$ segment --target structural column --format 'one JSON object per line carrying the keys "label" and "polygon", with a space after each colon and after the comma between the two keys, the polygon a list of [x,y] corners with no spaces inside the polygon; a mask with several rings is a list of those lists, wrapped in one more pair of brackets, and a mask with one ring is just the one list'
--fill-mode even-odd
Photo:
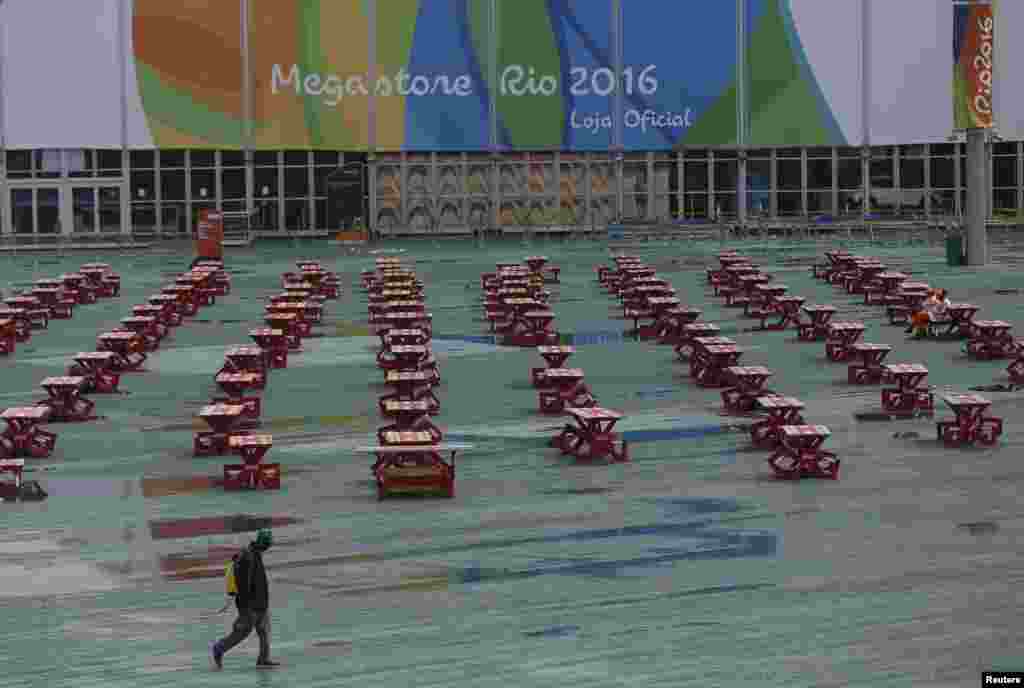
{"label": "structural column", "polygon": [[966,223],[967,265],[985,265],[988,261],[988,248],[986,222],[987,203],[985,197],[988,192],[986,187],[987,173],[986,146],[986,129],[968,129],[967,134],[967,149],[966,170],[967,196]]}

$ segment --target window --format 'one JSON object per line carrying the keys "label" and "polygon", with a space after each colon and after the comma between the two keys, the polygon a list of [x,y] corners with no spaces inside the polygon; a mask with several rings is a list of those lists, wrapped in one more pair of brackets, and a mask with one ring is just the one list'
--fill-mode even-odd
{"label": "window", "polygon": [[185,168],[185,152],[178,150],[160,150],[160,164],[161,168]]}
{"label": "window", "polygon": [[925,160],[922,158],[900,158],[900,186],[904,189],[924,189],[924,178]]}
{"label": "window", "polygon": [[278,163],[278,153],[274,151],[258,151],[254,153],[253,164],[256,166],[276,166]]}
{"label": "window", "polygon": [[254,196],[261,198],[277,198],[279,194],[278,185],[278,169],[275,167],[257,167],[254,171]]}
{"label": "window", "polygon": [[194,169],[190,171],[191,190],[190,188],[192,201],[201,201],[212,200],[216,198],[216,174],[215,170],[209,169]]}
{"label": "window", "polygon": [[131,173],[131,195],[133,200],[137,201],[154,200],[156,195],[156,173],[151,170],[133,170]]}
{"label": "window", "polygon": [[314,164],[318,166],[328,166],[335,167],[339,166],[340,155],[336,152],[315,151],[314,154]]}
{"label": "window", "polygon": [[6,156],[7,176],[10,178],[26,178],[31,176],[32,172],[32,156],[30,151],[17,150],[19,151],[7,151]]}
{"label": "window", "polygon": [[955,174],[953,163],[953,158],[946,158],[942,157],[938,158],[933,157],[929,160],[930,170],[930,184],[932,188],[954,188]]}
{"label": "window", "polygon": [[230,150],[228,151],[221,151],[221,167],[244,167],[245,163],[245,157],[243,152]]}
{"label": "window", "polygon": [[244,198],[246,189],[245,184],[245,172],[244,168],[229,168],[221,170],[222,194],[222,198]]}
{"label": "window", "polygon": [[708,190],[708,166],[706,162],[684,162],[685,182],[685,191]]}
{"label": "window", "polygon": [[286,151],[284,154],[284,162],[285,166],[308,166],[309,156],[306,151]]}
{"label": "window", "polygon": [[190,164],[192,168],[211,168],[215,166],[215,152],[211,150],[193,150],[189,152],[190,158]]}
{"label": "window", "polygon": [[65,151],[68,173],[72,177],[76,178],[89,177],[93,176],[95,172],[94,165],[94,156],[92,150],[77,149]]}
{"label": "window", "polygon": [[307,196],[309,192],[308,167],[286,167],[284,171],[285,195],[288,198],[298,198]]}
{"label": "window", "polygon": [[[725,191],[736,190],[737,186],[738,170],[738,162],[733,160],[722,162],[715,162],[715,191]],[[735,208],[735,198],[732,202],[732,207]]]}
{"label": "window", "polygon": [[1015,187],[1017,184],[1017,157],[997,156],[993,158],[993,187]]}
{"label": "window", "polygon": [[887,157],[881,158],[873,158],[870,162],[870,184],[873,189],[884,189],[893,188],[894,184],[894,162],[892,158]]}
{"label": "window", "polygon": [[163,200],[178,201],[184,201],[186,198],[186,191],[185,174],[184,170],[162,170],[160,174],[161,194]]}
{"label": "window", "polygon": [[776,185],[778,189],[789,190],[800,190],[802,187],[801,168],[802,162],[798,159],[781,159],[776,161],[777,182]]}
{"label": "window", "polygon": [[131,169],[154,169],[156,161],[155,151],[149,150],[138,150],[129,152],[129,160]]}
{"label": "window", "polygon": [[809,160],[807,166],[808,188],[815,189],[828,189],[832,187],[832,161],[829,157],[828,159],[813,159]]}
{"label": "window", "polygon": [[747,162],[747,185],[749,190],[767,191],[771,189],[771,161],[767,159],[754,159]]}

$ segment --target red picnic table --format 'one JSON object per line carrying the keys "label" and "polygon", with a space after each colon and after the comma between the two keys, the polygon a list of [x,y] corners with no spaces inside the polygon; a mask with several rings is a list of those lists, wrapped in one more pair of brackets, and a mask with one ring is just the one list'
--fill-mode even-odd
{"label": "red picnic table", "polygon": [[685,361],[691,360],[694,352],[694,340],[698,338],[711,337],[715,336],[720,332],[720,328],[715,324],[704,322],[694,322],[682,326],[679,340],[674,348],[677,355],[678,360]]}
{"label": "red picnic table", "polygon": [[142,317],[153,318],[155,322],[154,327],[159,339],[163,339],[168,334],[169,326],[166,321],[166,310],[162,305],[142,304],[132,306],[132,315],[138,317]]}
{"label": "red picnic table", "polygon": [[828,305],[812,305],[803,307],[803,311],[809,316],[810,322],[799,325],[798,338],[803,341],[819,341],[823,339],[827,339],[831,320],[837,310],[834,306]]}
{"label": "red picnic table", "polygon": [[863,260],[859,261],[854,261],[851,273],[845,276],[844,282],[844,286],[847,292],[851,294],[864,294],[871,290],[879,274],[885,272],[887,266],[876,260]]}
{"label": "red picnic table", "polygon": [[251,488],[280,489],[281,468],[279,463],[263,463],[262,460],[273,444],[273,437],[268,434],[254,434],[252,435],[231,435],[228,441],[229,449],[237,452],[242,456],[243,464],[226,464],[223,469],[223,485],[225,490]]}
{"label": "red picnic table", "polygon": [[550,383],[546,377],[547,370],[562,368],[567,360],[575,351],[575,347],[564,345],[543,345],[537,347],[538,352],[546,363],[546,368],[531,368],[531,382],[535,388],[546,388]]}
{"label": "red picnic table", "polygon": [[[752,312],[752,317],[757,317],[760,321],[759,329],[763,330],[782,331],[791,325],[799,330],[803,325],[799,315],[806,298],[782,295],[771,299],[767,305],[758,310]],[[773,323],[765,322],[770,318],[777,315],[779,320]]]}
{"label": "red picnic table", "polygon": [[231,452],[230,441],[231,436],[250,434],[244,431],[238,431],[234,429],[243,416],[245,408],[239,404],[215,403],[202,408],[197,416],[209,426],[210,431],[201,431],[194,434],[194,456],[210,456],[227,454]]}
{"label": "red picnic table", "polygon": [[702,315],[701,309],[683,306],[676,306],[669,308],[662,312],[656,324],[658,341],[661,344],[677,345],[680,341],[683,333],[683,326],[693,323]]}
{"label": "red picnic table", "polygon": [[381,328],[377,333],[380,339],[382,351],[386,350],[390,350],[390,347],[398,345],[425,345],[429,342],[429,338],[423,330],[416,328],[408,328],[402,329],[398,328],[386,329]]}
{"label": "red picnic table", "polygon": [[185,317],[194,317],[198,312],[198,306],[196,288],[191,285],[176,285],[167,286],[162,288],[161,293],[175,296],[177,298],[178,312]]}
{"label": "red picnic table", "polygon": [[50,456],[55,446],[57,435],[42,429],[38,426],[49,419],[51,412],[50,407],[37,405],[30,407],[16,407],[5,409],[0,415],[0,420],[5,421],[6,427],[0,434],[0,459],[24,456],[34,458],[44,458]]}
{"label": "red picnic table", "polygon": [[387,416],[385,409],[385,402],[406,400],[415,401],[423,400],[428,402],[430,415],[437,415],[440,411],[441,405],[433,390],[437,383],[431,371],[419,370],[390,370],[385,375],[385,384],[394,389],[392,393],[380,397],[379,406],[383,415]]}
{"label": "red picnic table", "polygon": [[780,428],[787,425],[796,425],[803,424],[804,420],[801,413],[805,406],[803,402],[793,397],[774,396],[758,397],[757,406],[766,412],[767,417],[753,423],[750,429],[752,442],[757,447],[766,448],[776,446],[780,443]]}
{"label": "red picnic table", "polygon": [[530,256],[525,258],[524,263],[525,261],[531,273],[539,273],[548,262],[548,258],[545,256]]}
{"label": "red picnic table", "polygon": [[[391,494],[416,494],[421,495],[437,493],[447,498],[454,497],[457,452],[471,445],[435,444],[424,446],[387,445],[359,448],[357,451],[376,454],[373,473],[377,482],[378,498],[382,499]],[[450,459],[446,462],[442,453],[450,453]]]}
{"label": "red picnic table", "polygon": [[1007,368],[1007,372],[1012,383],[1017,384],[1024,384],[1024,344],[1019,349],[1014,360],[1009,365]]}
{"label": "red picnic table", "polygon": [[825,352],[828,359],[833,362],[844,362],[850,359],[852,352],[851,348],[863,335],[865,328],[864,323],[851,321],[831,322],[828,329],[828,336],[826,340]]}
{"label": "red picnic table", "polygon": [[[31,338],[32,322],[28,311],[22,308],[5,307],[0,307],[0,318],[12,322],[13,326],[14,337],[17,342],[23,342],[27,341]],[[10,353],[14,351],[12,346]]]}
{"label": "red picnic table", "polygon": [[284,333],[286,343],[289,350],[297,350],[301,349],[300,323],[301,323],[300,317],[294,312],[272,312],[265,314],[264,320],[271,330],[276,330]]}
{"label": "red picnic table", "polygon": [[249,335],[261,350],[264,357],[264,366],[268,369],[287,369],[288,345],[286,335],[284,330],[265,327],[263,328],[255,328],[249,331]]}
{"label": "red picnic table", "polygon": [[408,345],[399,345],[395,344],[381,350],[377,353],[377,361],[378,367],[385,371],[392,370],[419,370],[422,363],[428,360],[432,354],[430,346],[426,344]]}
{"label": "red picnic table", "polygon": [[148,300],[151,305],[160,307],[162,311],[159,317],[160,321],[168,327],[179,327],[182,323],[182,316],[178,307],[178,299],[176,295],[163,293],[150,296]]}
{"label": "red picnic table", "polygon": [[242,415],[251,420],[258,420],[261,415],[261,399],[257,396],[245,396],[248,391],[261,389],[265,381],[265,376],[262,372],[228,372],[224,371],[217,374],[214,381],[227,396],[227,398],[214,398],[212,403],[236,405],[242,407]]}
{"label": "red picnic table", "polygon": [[5,299],[4,302],[7,307],[11,309],[24,311],[27,314],[29,323],[31,329],[47,329],[51,315],[50,310],[42,304],[38,298],[30,296],[19,296]]}
{"label": "red picnic table", "polygon": [[699,386],[712,388],[725,387],[728,382],[723,371],[726,367],[736,366],[742,354],[742,350],[738,348],[732,339],[725,337],[698,337],[693,339],[693,354],[690,360],[690,375]]}
{"label": "red picnic table", "polygon": [[378,438],[382,444],[390,444],[394,442],[387,441],[387,432],[425,432],[435,442],[441,441],[442,434],[439,428],[431,421],[430,416],[434,406],[433,402],[427,399],[406,400],[390,399],[382,402],[381,409],[382,415],[393,419],[394,423],[380,427],[378,431]]}
{"label": "red picnic table", "polygon": [[777,478],[788,479],[796,479],[807,477],[834,479],[838,477],[840,462],[835,453],[821,449],[824,442],[831,434],[828,427],[821,425],[784,425],[779,430],[780,445],[768,460]]}
{"label": "red picnic table", "polygon": [[[973,325],[974,317],[981,308],[972,304],[950,304],[945,310],[944,317],[929,319],[929,331],[939,337],[959,339],[972,337],[973,331]],[[944,327],[943,331],[937,331]]]}
{"label": "red picnic table", "polygon": [[420,329],[424,331],[428,337],[432,337],[432,313],[401,311],[399,312],[390,312],[382,315],[379,319],[380,327],[391,329]]}
{"label": "red picnic table", "polygon": [[31,295],[37,298],[43,306],[49,310],[51,318],[56,319],[70,319],[73,315],[73,308],[76,302],[75,299],[65,297],[63,287],[52,287],[38,288],[31,289]]}
{"label": "red picnic table", "polygon": [[14,353],[16,349],[17,335],[17,325],[16,320],[0,317],[0,355],[9,355]]}
{"label": "red picnic table", "polygon": [[772,305],[777,299],[785,295],[788,290],[788,286],[784,284],[761,282],[755,283],[750,294],[750,298],[744,306],[744,314],[749,317],[753,317],[760,318],[760,311],[766,311],[773,312]]}
{"label": "red picnic table", "polygon": [[758,299],[756,293],[757,287],[766,284],[771,281],[772,277],[766,273],[756,272],[741,275],[737,278],[736,287],[724,290],[725,302],[725,307],[747,308],[749,303]]}
{"label": "red picnic table", "polygon": [[505,346],[534,347],[549,344],[555,344],[558,340],[558,333],[553,330],[554,312],[550,310],[529,310],[513,317],[512,321],[502,332]]}
{"label": "red picnic table", "polygon": [[135,333],[141,337],[145,343],[145,350],[151,352],[158,350],[161,339],[160,333],[167,331],[160,329],[158,321],[155,317],[141,316],[134,316],[121,319],[121,328],[116,328]]}
{"label": "red picnic table", "polygon": [[86,381],[86,377],[76,376],[57,376],[45,378],[39,385],[48,393],[48,398],[36,404],[50,409],[49,422],[79,422],[93,419],[92,411],[95,405],[93,401],[81,396],[82,389]]}
{"label": "red picnic table", "polygon": [[707,279],[709,283],[714,284],[719,280],[726,279],[728,274],[725,270],[730,266],[749,263],[749,259],[734,253],[730,254],[723,254],[719,256],[720,268],[708,268],[707,273]]}
{"label": "red picnic table", "polygon": [[922,309],[924,302],[927,298],[930,286],[924,283],[912,282],[903,282],[894,294],[887,300],[886,312],[891,325],[908,324],[912,315]]}
{"label": "red picnic table", "polygon": [[86,276],[80,273],[65,273],[60,278],[63,286],[67,295],[74,298],[77,304],[91,304],[96,302],[96,288],[87,280]]}
{"label": "red picnic table", "polygon": [[[740,280],[743,276],[760,274],[759,268],[749,263],[738,263],[725,268],[723,277],[713,283],[714,295],[726,298],[726,305],[741,305],[744,296],[742,284]],[[738,304],[732,299],[739,299]]]}
{"label": "red picnic table", "polygon": [[545,372],[545,376],[549,382],[548,388],[538,390],[539,409],[542,414],[562,414],[568,408],[587,408],[597,406],[597,402],[584,380],[584,371],[579,368],[550,368]]}
{"label": "red picnic table", "polygon": [[865,304],[870,305],[875,304],[888,305],[901,303],[901,299],[897,296],[900,286],[911,277],[903,272],[885,270],[875,275],[873,284],[864,290]]}
{"label": "red picnic table", "polygon": [[570,454],[580,460],[592,460],[609,459],[614,462],[629,462],[628,444],[614,430],[615,424],[624,417],[620,412],[600,407],[594,406],[587,408],[572,407],[565,409],[565,413],[571,416],[577,425],[567,424],[558,435],[551,439],[551,445],[559,449],[563,455]]}
{"label": "red picnic table", "polygon": [[1021,350],[1021,346],[1014,338],[1011,333],[1012,325],[1000,320],[974,320],[971,325],[971,338],[967,343],[966,351],[969,356],[983,360],[989,360],[1012,357],[1016,357]]}
{"label": "red picnic table", "polygon": [[111,365],[114,371],[119,373],[140,371],[147,358],[145,341],[139,334],[129,331],[113,331],[99,334],[97,341],[97,348],[101,351],[110,351],[117,354]]}
{"label": "red picnic table", "polygon": [[893,348],[889,345],[860,342],[856,342],[849,346],[848,360],[852,362],[848,367],[848,383],[857,385],[876,384],[882,382],[885,375],[885,369],[883,362]]}
{"label": "red picnic table", "polygon": [[94,351],[92,352],[78,352],[73,357],[74,362],[68,369],[68,376],[86,378],[81,391],[85,393],[113,394],[118,392],[120,376],[114,368],[118,355],[110,351]]}
{"label": "red picnic table", "polygon": [[954,421],[938,421],[937,426],[938,439],[951,446],[973,445],[976,441],[986,445],[994,445],[1002,433],[1003,423],[1001,418],[987,416],[986,412],[991,405],[990,401],[976,394],[951,394],[943,397],[943,401],[950,407],[956,417]]}
{"label": "red picnic table", "polygon": [[775,394],[764,387],[768,379],[774,374],[770,369],[760,366],[734,366],[723,369],[723,373],[730,386],[722,390],[721,394],[724,411],[732,413],[749,413],[757,407],[758,399]]}
{"label": "red picnic table", "polygon": [[896,415],[915,415],[920,413],[931,414],[934,410],[934,396],[931,388],[924,384],[929,372],[925,366],[918,364],[888,364],[883,366],[887,377],[896,383],[897,387],[882,389],[881,400],[883,408],[886,412]]}
{"label": "red picnic table", "polygon": [[293,327],[299,337],[304,338],[310,337],[312,333],[312,321],[306,307],[306,302],[282,302],[265,306],[265,312],[267,315],[276,314],[292,314],[296,316],[295,323]]}
{"label": "red picnic table", "polygon": [[0,480],[0,500],[21,501],[40,501],[48,496],[45,490],[35,480],[24,481],[23,476],[25,460],[20,458],[0,459],[0,479],[10,475],[12,480]]}
{"label": "red picnic table", "polygon": [[258,385],[261,389],[265,387],[267,369],[263,350],[259,347],[245,346],[237,346],[228,349],[225,353],[225,362],[219,372],[243,372],[256,374],[261,378]]}
{"label": "red picnic table", "polygon": [[844,250],[825,251],[826,264],[816,264],[812,266],[812,275],[817,279],[829,280],[830,274],[840,268],[842,260],[849,257],[850,254]]}
{"label": "red picnic table", "polygon": [[440,442],[440,438],[436,438],[431,432],[422,430],[378,430],[378,439],[381,445],[390,446],[416,446],[433,445]]}

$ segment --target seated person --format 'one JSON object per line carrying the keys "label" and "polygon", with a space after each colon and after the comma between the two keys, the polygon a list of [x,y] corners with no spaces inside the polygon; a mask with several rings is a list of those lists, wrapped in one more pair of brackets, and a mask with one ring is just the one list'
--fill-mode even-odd
{"label": "seated person", "polygon": [[934,289],[929,292],[928,298],[924,302],[921,310],[913,314],[911,321],[911,328],[915,337],[926,337],[929,333],[929,327],[931,323],[944,320],[950,303],[945,289]]}

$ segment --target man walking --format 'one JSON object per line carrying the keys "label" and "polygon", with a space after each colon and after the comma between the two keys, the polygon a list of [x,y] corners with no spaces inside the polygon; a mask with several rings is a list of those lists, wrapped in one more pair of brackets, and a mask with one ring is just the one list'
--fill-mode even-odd
{"label": "man walking", "polygon": [[256,666],[267,667],[279,666],[270,659],[270,635],[268,583],[261,555],[272,545],[272,536],[270,530],[263,529],[258,532],[256,540],[241,552],[235,566],[235,576],[237,583],[236,604],[238,611],[238,616],[229,635],[213,644],[212,649],[212,659],[216,668],[221,669],[223,655],[250,635],[254,629],[259,637],[259,654]]}

